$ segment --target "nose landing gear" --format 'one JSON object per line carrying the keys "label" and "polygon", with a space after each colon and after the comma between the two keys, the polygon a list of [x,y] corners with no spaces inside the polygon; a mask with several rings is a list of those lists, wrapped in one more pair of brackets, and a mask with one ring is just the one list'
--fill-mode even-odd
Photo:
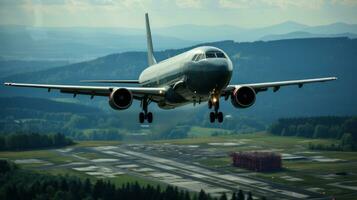
{"label": "nose landing gear", "polygon": [[208,101],[208,105],[209,109],[213,109],[211,108],[214,107],[214,112],[210,112],[209,119],[210,117],[210,122],[213,123],[214,123],[217,118],[217,121],[220,123],[224,122],[223,121],[223,113],[221,112],[219,112],[219,98],[215,96],[211,96],[213,97]]}
{"label": "nose landing gear", "polygon": [[152,123],[153,119],[153,114],[150,112],[148,112],[148,106],[149,102],[147,98],[144,98],[141,103],[141,105],[143,110],[144,111],[139,113],[139,122],[142,123],[146,120],[144,119],[146,119],[148,123]]}

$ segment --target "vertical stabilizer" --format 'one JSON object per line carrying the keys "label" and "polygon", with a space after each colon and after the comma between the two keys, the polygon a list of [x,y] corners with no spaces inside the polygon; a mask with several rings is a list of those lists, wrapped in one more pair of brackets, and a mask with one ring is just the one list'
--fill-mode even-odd
{"label": "vertical stabilizer", "polygon": [[155,58],[153,54],[153,46],[151,32],[149,21],[148,13],[145,14],[146,22],[146,29],[147,45],[148,53],[147,51],[148,63],[149,66],[156,64],[156,62]]}

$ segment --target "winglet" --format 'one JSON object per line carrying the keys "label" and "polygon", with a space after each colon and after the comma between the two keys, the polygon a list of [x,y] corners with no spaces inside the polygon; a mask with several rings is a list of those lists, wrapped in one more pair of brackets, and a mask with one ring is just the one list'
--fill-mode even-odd
{"label": "winglet", "polygon": [[156,64],[156,62],[155,58],[153,54],[153,46],[151,32],[149,21],[149,17],[147,12],[145,15],[146,23],[146,31],[147,43],[147,47],[148,51],[147,53],[148,65],[150,66]]}

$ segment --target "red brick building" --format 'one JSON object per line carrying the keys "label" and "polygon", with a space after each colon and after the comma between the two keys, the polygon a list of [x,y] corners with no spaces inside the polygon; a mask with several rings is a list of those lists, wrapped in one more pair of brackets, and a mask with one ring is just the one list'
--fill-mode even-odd
{"label": "red brick building", "polygon": [[239,167],[255,171],[274,171],[279,170],[282,168],[282,164],[281,155],[277,153],[271,152],[236,152],[231,154],[231,155],[233,162],[233,166]]}

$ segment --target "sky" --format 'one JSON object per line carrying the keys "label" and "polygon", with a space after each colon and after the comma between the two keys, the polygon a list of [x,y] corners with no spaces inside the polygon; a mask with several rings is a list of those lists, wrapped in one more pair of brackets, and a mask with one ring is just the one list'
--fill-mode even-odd
{"label": "sky", "polygon": [[152,21],[154,21],[155,27],[164,27],[186,24],[209,25],[207,26],[222,25],[232,25],[247,28],[252,28],[268,26],[281,23],[287,21],[293,21],[308,25],[323,25],[338,22],[357,24],[357,0],[0,0],[0,24],[5,25],[20,25],[54,27],[122,27],[143,28],[144,22],[144,13],[148,12]]}

